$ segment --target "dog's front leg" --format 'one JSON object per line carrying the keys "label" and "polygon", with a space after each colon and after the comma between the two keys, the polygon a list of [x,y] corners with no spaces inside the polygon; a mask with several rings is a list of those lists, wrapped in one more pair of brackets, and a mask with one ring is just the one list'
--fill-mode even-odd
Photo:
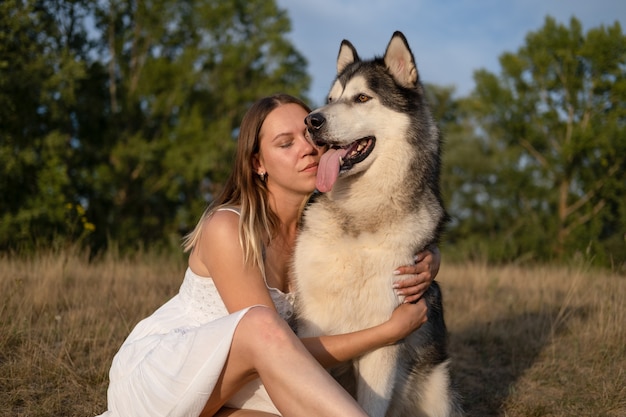
{"label": "dog's front leg", "polygon": [[362,357],[356,362],[357,380],[357,402],[363,407],[370,417],[384,417],[388,408],[395,380],[398,350],[398,346],[388,346],[376,350]]}

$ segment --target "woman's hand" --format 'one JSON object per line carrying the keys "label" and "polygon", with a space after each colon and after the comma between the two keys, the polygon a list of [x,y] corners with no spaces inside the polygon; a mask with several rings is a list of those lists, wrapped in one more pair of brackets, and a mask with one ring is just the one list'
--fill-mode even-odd
{"label": "woman's hand", "polygon": [[349,333],[301,338],[303,343],[323,367],[328,368],[362,356],[367,353],[385,346],[392,345],[406,337],[421,326],[427,321],[427,305],[423,298],[415,303],[404,303],[395,308],[389,319],[378,325]]}
{"label": "woman's hand", "polygon": [[400,267],[393,272],[397,275],[411,275],[410,277],[402,278],[394,283],[394,288],[397,294],[405,296],[404,303],[411,303],[420,299],[435,278],[439,270],[441,259],[441,255],[437,246],[431,246],[416,255],[416,264],[410,265]]}
{"label": "woman's hand", "polygon": [[424,324],[427,320],[427,308],[425,300],[422,299],[415,303],[404,303],[398,306],[393,312],[391,317],[384,325],[389,333],[389,339],[390,343],[394,343],[404,338]]}

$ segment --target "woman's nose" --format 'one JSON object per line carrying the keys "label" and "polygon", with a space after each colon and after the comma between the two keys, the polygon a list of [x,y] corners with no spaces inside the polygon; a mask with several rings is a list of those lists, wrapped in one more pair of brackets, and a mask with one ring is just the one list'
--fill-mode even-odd
{"label": "woman's nose", "polygon": [[319,148],[312,142],[306,133],[302,135],[302,144],[305,153],[308,154],[316,154],[319,152]]}

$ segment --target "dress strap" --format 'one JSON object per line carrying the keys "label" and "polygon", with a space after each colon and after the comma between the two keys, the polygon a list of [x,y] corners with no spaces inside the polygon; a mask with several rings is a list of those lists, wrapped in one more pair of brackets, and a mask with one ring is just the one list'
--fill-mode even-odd
{"label": "dress strap", "polygon": [[216,211],[228,211],[241,215],[240,210],[239,208],[230,206],[225,206],[217,209]]}

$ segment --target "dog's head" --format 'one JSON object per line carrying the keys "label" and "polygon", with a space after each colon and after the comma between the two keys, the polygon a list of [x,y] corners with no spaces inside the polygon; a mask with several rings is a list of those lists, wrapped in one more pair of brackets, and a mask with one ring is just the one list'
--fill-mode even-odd
{"label": "dog's head", "polygon": [[[370,169],[383,154],[392,158],[400,152],[414,152],[415,143],[410,143],[416,130],[432,128],[430,113],[425,114],[423,121],[415,120],[423,101],[423,89],[420,83],[414,57],[403,34],[397,31],[392,37],[383,56],[368,60],[361,60],[352,44],[345,39],[341,44],[337,61],[337,76],[330,90],[326,105],[311,112],[306,119],[308,133],[315,144],[328,146],[328,151],[323,155],[318,171],[317,188],[323,192],[330,191],[337,178],[347,178]],[[386,160],[385,165],[394,165],[394,160]],[[390,147],[403,149],[386,152]]]}

